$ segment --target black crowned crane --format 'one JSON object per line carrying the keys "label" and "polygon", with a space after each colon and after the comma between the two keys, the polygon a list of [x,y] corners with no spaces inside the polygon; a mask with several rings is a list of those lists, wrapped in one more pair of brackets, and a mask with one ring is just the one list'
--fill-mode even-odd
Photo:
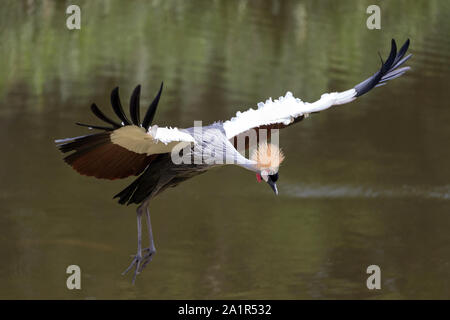
{"label": "black crowned crane", "polygon": [[[269,99],[264,103],[258,103],[259,108],[237,113],[236,117],[224,122],[218,122],[199,128],[194,127],[185,129],[151,126],[161,94],[163,85],[149,107],[141,123],[139,108],[140,86],[135,87],[130,100],[130,119],[124,114],[117,87],[111,92],[112,107],[119,120],[115,121],[106,116],[94,103],[91,107],[92,112],[109,126],[76,124],[100,131],[96,133],[55,141],[62,153],[73,152],[63,159],[81,174],[98,178],[114,180],[134,175],[139,177],[115,196],[120,204],[137,204],[137,222],[138,236],[137,253],[123,275],[134,267],[133,284],[137,276],[151,260],[156,252],[153,239],[149,209],[149,201],[169,187],[172,187],[217,165],[234,164],[256,173],[258,179],[267,182],[274,192],[278,194],[276,183],[278,179],[278,168],[284,157],[277,145],[271,142],[263,141],[260,136],[261,129],[280,129],[301,121],[310,114],[322,111],[332,106],[348,103],[372,89],[400,76],[410,67],[398,68],[412,56],[405,55],[409,45],[408,39],[397,53],[396,43],[393,39],[389,56],[376,73],[347,91],[323,94],[319,100],[313,103],[308,103],[295,98],[290,92],[276,100]],[[251,130],[256,133],[258,142],[254,151],[247,159],[236,147],[241,137],[246,137]],[[149,248],[142,249],[142,215],[146,216],[149,238]],[[191,161],[179,161],[180,156]]]}

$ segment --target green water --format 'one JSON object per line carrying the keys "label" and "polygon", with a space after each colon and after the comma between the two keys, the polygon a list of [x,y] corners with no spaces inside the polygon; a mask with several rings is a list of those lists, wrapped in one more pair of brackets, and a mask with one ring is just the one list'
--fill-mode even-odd
{"label": "green water", "polygon": [[[0,175],[0,298],[124,299],[209,298],[286,298],[290,299],[357,298],[450,298],[450,120],[448,84],[450,80],[450,3],[446,1],[172,1],[4,1],[0,9]],[[86,129],[75,126],[73,122],[94,122],[88,106],[94,101],[109,114],[109,91],[119,85],[125,103],[135,85],[142,84],[141,104],[148,105],[163,79],[165,87],[155,122],[161,126],[191,127],[196,119],[205,123],[227,119],[267,98],[284,95],[287,90],[306,101],[315,101],[323,92],[347,90],[379,68],[378,52],[386,56],[393,36],[400,43],[411,38],[412,71],[350,104],[323,112],[281,132],[280,143],[287,157],[280,171],[278,198],[266,185],[257,183],[254,174],[233,166],[213,170],[162,194],[150,204],[157,254],[133,287],[129,277],[120,276],[136,249],[135,207],[119,206],[111,197],[133,180],[107,181],[80,176],[64,163],[52,140],[88,133]],[[81,7],[81,30],[67,30],[65,9],[74,2]],[[66,267],[72,264],[81,266],[82,290],[66,289]],[[371,4],[381,5],[381,30],[366,29],[366,7]],[[366,288],[367,265],[380,265],[382,289],[371,291]]]}

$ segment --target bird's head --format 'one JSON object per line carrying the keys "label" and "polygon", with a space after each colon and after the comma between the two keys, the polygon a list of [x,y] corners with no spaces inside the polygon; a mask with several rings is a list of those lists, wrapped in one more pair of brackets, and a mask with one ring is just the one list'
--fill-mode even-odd
{"label": "bird's head", "polygon": [[257,171],[256,176],[259,183],[262,179],[263,180],[268,183],[272,190],[278,195],[278,191],[276,183],[278,179],[278,171],[280,165],[284,159],[284,155],[277,145],[264,143],[260,143],[257,149],[255,149],[250,159],[256,162],[256,167]]}

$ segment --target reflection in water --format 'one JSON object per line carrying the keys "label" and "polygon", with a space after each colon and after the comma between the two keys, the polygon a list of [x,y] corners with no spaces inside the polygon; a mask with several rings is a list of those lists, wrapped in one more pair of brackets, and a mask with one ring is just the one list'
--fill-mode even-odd
{"label": "reflection in water", "polygon": [[450,187],[449,185],[442,187],[425,187],[403,186],[399,188],[380,187],[376,188],[372,187],[354,186],[345,185],[341,186],[337,185],[327,185],[323,186],[313,185],[296,185],[292,186],[284,186],[283,190],[286,190],[286,195],[298,198],[411,198],[433,198],[446,200],[450,200]]}
{"label": "reflection in water", "polygon": [[[0,11],[0,142],[2,146],[0,204],[0,298],[381,298],[450,298],[450,243],[449,162],[450,114],[448,106],[450,6],[448,1],[431,0],[382,2],[382,31],[366,29],[366,8],[373,0],[315,1],[243,1],[163,0],[127,2],[117,0],[78,1],[82,11],[82,30],[70,32],[65,26],[65,1],[27,1],[4,2]],[[135,252],[135,208],[119,206],[111,198],[131,180],[110,182],[79,176],[64,164],[52,140],[87,133],[72,123],[93,121],[88,107],[94,101],[108,113],[109,91],[119,84],[122,96],[129,96],[136,84],[142,84],[141,105],[147,105],[163,79],[165,88],[155,120],[156,124],[187,127],[200,118],[204,124],[226,119],[266,98],[284,95],[288,90],[305,101],[314,101],[324,92],[348,89],[375,71],[379,65],[378,50],[385,57],[392,36],[400,43],[411,38],[411,72],[353,103],[321,113],[281,132],[280,142],[286,156],[279,178],[280,196],[276,198],[267,187],[255,182],[255,176],[238,168],[220,168],[186,182],[156,198],[151,205],[154,234],[158,253],[134,287],[119,273],[127,266],[129,255]],[[67,265],[78,264],[82,271],[82,291],[75,292],[65,289]],[[382,291],[372,292],[365,287],[367,265],[378,264],[382,270]]]}

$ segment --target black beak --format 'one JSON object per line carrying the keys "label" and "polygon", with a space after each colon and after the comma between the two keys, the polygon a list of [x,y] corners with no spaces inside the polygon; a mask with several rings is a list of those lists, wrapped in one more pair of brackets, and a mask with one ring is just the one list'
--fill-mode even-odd
{"label": "black beak", "polygon": [[278,173],[274,175],[270,175],[267,182],[276,195],[278,195],[278,191],[277,187],[276,182],[278,179]]}

